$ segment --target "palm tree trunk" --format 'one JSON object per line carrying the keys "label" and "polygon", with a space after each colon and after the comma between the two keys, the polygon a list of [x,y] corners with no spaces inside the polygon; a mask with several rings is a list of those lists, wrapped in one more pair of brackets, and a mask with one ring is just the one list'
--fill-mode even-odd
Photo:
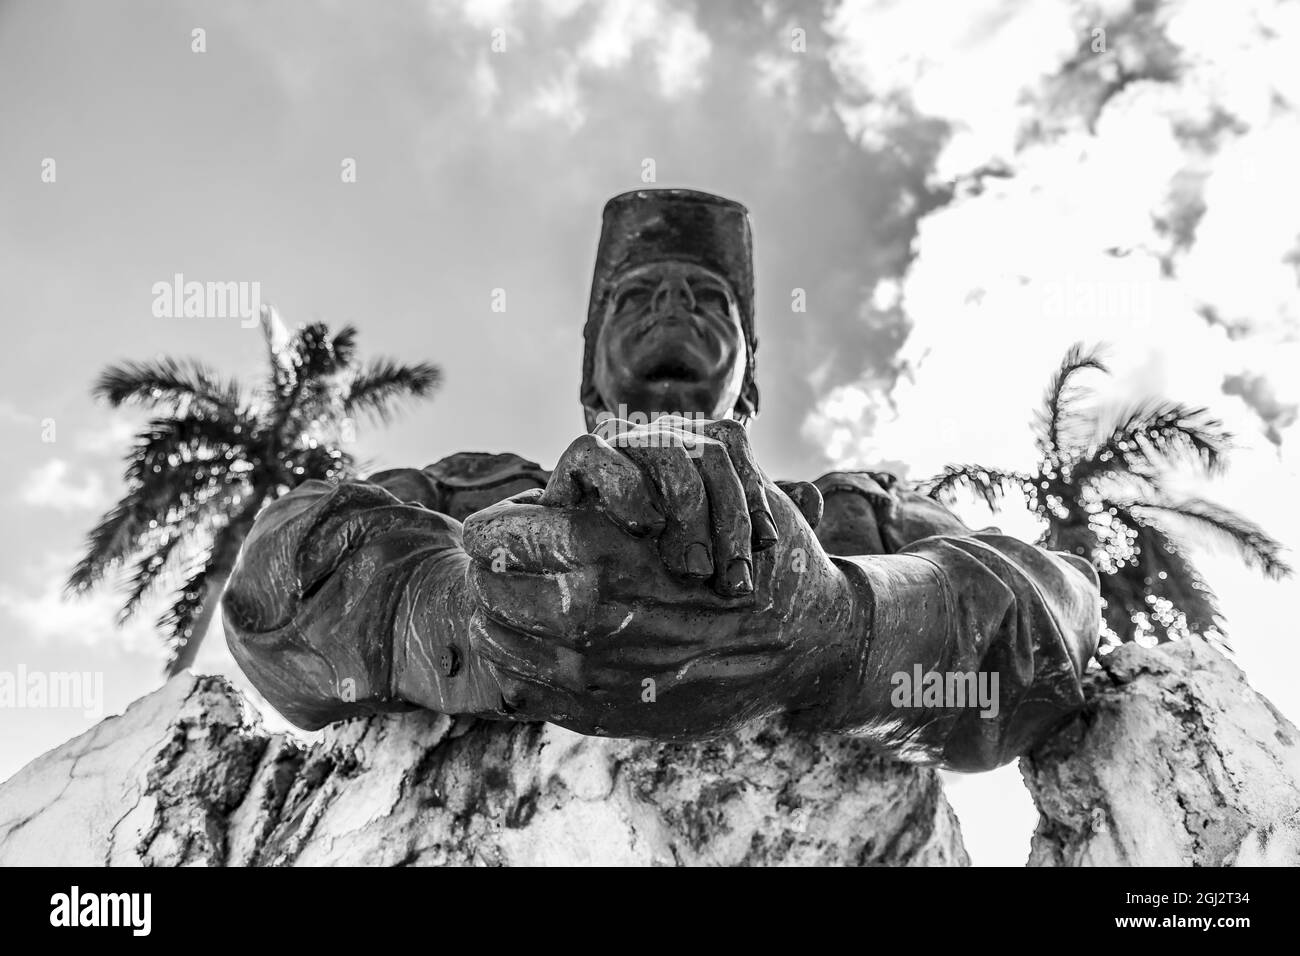
{"label": "palm tree trunk", "polygon": [[230,570],[219,573],[215,569],[208,576],[201,609],[192,627],[191,635],[180,645],[167,667],[166,676],[170,678],[190,667],[194,660],[220,603],[220,599],[230,575]]}
{"label": "palm tree trunk", "polygon": [[178,647],[174,656],[168,663],[166,675],[169,679],[191,666],[219,608],[220,600],[238,557],[240,549],[261,506],[260,496],[256,496],[254,501],[234,518],[217,536],[210,559],[201,606],[193,624],[189,638]]}

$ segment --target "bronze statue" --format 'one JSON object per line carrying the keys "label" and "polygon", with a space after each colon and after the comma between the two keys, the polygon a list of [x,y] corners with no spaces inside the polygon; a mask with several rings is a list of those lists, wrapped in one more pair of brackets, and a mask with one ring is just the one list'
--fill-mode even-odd
{"label": "bronze statue", "polygon": [[976,771],[1005,763],[1039,740],[1082,702],[1080,679],[1101,632],[1098,581],[1090,563],[993,533],[975,533],[932,501],[885,475],[834,472],[813,483],[776,484],[753,459],[745,425],[758,412],[750,228],[743,205],[688,190],[643,190],[616,197],[606,205],[589,310],[581,396],[589,432],[572,442],[551,473],[514,455],[458,454],[421,470],[399,469],[336,485],[312,481],[270,505],[256,521],[222,603],[230,648],[254,684],[288,719],[307,729],[361,714],[415,707],[514,720],[550,721],[584,734],[679,739],[717,735],[758,717],[785,711],[806,728],[866,736],[899,758]]}

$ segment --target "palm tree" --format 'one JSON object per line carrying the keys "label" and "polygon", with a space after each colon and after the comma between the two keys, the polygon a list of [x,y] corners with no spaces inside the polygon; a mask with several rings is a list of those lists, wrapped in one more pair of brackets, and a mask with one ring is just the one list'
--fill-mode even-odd
{"label": "palm tree", "polygon": [[112,572],[131,564],[118,624],[125,622],[164,583],[175,585],[168,608],[157,623],[169,648],[168,677],[190,665],[212,620],[243,541],[261,507],[308,479],[338,480],[353,473],[355,461],[341,446],[351,438],[352,415],[366,415],[385,422],[400,398],[430,396],[442,380],[440,369],[424,362],[405,366],[383,358],[362,366],[356,360],[356,329],[347,325],[333,335],[323,322],[288,331],[270,307],[260,313],[270,370],[262,387],[251,395],[198,362],[166,358],[150,362],[129,362],[105,368],[92,392],[112,406],[140,405],[159,413],[136,437],[126,459],[124,495],[89,534],[86,551],[67,581],[69,593],[84,594]]}
{"label": "palm tree", "polygon": [[1223,471],[1233,436],[1204,409],[1156,399],[1142,402],[1112,418],[1080,406],[1088,392],[1073,380],[1079,373],[1091,370],[1108,373],[1099,351],[1077,344],[1069,350],[1050,383],[1035,423],[1038,466],[1033,474],[969,465],[953,465],[922,485],[932,498],[951,503],[958,488],[974,492],[996,511],[1006,493],[1017,492],[1046,525],[1039,545],[1088,557],[1100,571],[1105,636],[1110,644],[1137,640],[1164,642],[1195,633],[1226,644],[1224,626],[1216,597],[1187,555],[1187,546],[1198,539],[1231,546],[1247,564],[1276,580],[1292,572],[1281,556],[1282,546],[1256,525],[1227,509],[1200,498],[1175,500],[1166,492],[1164,477],[1172,467],[1189,464],[1207,476]]}

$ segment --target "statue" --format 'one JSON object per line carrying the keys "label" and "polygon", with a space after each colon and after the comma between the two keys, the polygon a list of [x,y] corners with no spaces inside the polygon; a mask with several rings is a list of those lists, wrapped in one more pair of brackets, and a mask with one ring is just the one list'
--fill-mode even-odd
{"label": "statue", "polygon": [[771,481],[751,452],[746,427],[759,410],[749,214],[741,204],[695,191],[655,189],[615,196],[605,208],[586,329],[581,397],[588,430],[564,451],[552,472],[510,454],[459,453],[426,468],[388,470],[365,481],[309,482],[264,509],[248,538],[222,603],[229,645],[254,686],[289,720],[309,730],[355,715],[414,708],[511,720],[549,721],[583,734],[680,740],[720,735],[754,719],[785,712],[798,727],[863,736],[896,758],[971,771],[1001,766],[1039,741],[1083,702],[1081,677],[1101,633],[1098,578],[1087,560],[1034,547],[998,533],[972,531],[942,507],[885,474],[831,473],[812,483]]}

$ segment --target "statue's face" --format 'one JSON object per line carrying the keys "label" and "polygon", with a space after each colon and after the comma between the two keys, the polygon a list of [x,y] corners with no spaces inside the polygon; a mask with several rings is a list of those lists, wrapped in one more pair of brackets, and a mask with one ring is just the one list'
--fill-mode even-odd
{"label": "statue's face", "polygon": [[728,280],[707,268],[690,263],[666,262],[643,265],[627,270],[615,280],[597,341],[594,372],[594,382],[607,410],[615,413],[622,404],[629,412],[701,414],[714,419],[728,416],[740,395],[746,366],[746,346],[736,298]]}

